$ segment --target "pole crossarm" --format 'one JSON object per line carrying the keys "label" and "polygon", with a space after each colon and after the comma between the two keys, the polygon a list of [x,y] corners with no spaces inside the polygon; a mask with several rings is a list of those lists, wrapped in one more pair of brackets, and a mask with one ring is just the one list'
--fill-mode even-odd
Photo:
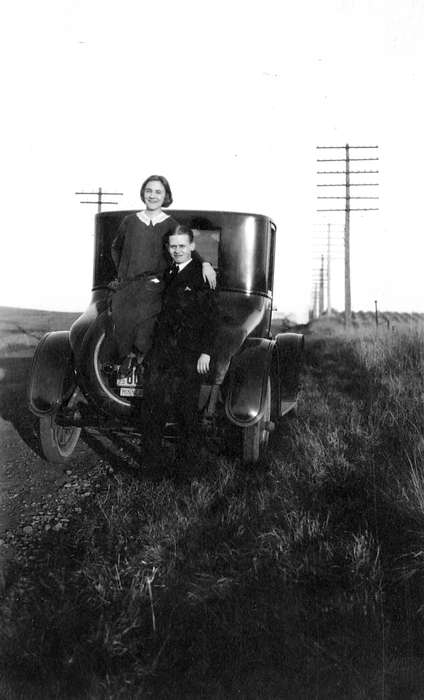
{"label": "pole crossarm", "polygon": [[[377,174],[380,172],[377,170],[352,170],[351,169],[350,174]],[[328,170],[324,171],[316,171],[316,174],[346,174],[346,171],[336,170],[338,171],[331,171]]]}
{"label": "pole crossarm", "polygon": [[[317,184],[317,187],[346,187],[345,183],[323,183],[321,184]],[[372,186],[379,186],[379,183],[350,183],[349,186],[351,187],[355,186],[359,187]]]}
{"label": "pole crossarm", "polygon": [[[98,201],[82,200],[84,201],[80,201],[80,203],[87,204],[98,204]],[[118,203],[119,202],[111,201],[106,201],[102,200],[101,202],[102,206],[104,204],[112,204],[117,205]]]}
{"label": "pole crossarm", "polygon": [[85,204],[97,204],[98,209],[98,213],[100,213],[103,204],[110,204],[115,205],[119,202],[111,201],[106,201],[102,198],[105,196],[121,196],[124,194],[121,192],[104,192],[101,186],[97,191],[79,191],[74,193],[77,195],[97,195],[97,201],[87,200],[80,201],[80,203]]}
{"label": "pole crossarm", "polygon": [[[364,146],[353,146],[349,145],[348,148],[351,149],[376,149],[380,147],[378,145]],[[316,149],[341,149],[345,150],[346,149],[346,145],[342,145],[344,146],[316,146]]]}
{"label": "pole crossarm", "polygon": [[342,208],[322,209],[316,209],[317,212],[341,211],[379,211],[379,208],[354,208],[348,207],[350,208]]}
{"label": "pole crossarm", "polygon": [[[317,162],[346,162],[346,158],[339,158],[337,159],[317,159]],[[376,161],[380,159],[377,157],[372,157],[370,158],[351,158],[348,160],[353,161]]]}

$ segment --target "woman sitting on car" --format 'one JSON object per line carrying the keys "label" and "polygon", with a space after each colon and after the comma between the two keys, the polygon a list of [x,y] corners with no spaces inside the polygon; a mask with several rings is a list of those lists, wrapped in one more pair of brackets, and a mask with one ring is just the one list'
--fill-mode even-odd
{"label": "woman sitting on car", "polygon": [[[117,282],[112,299],[112,314],[119,357],[123,361],[121,369],[124,373],[130,371],[134,363],[141,365],[144,356],[151,346],[154,325],[161,308],[161,297],[163,289],[163,275],[170,262],[170,256],[164,245],[164,237],[176,228],[179,222],[162,210],[170,206],[173,200],[170,186],[166,178],[160,175],[150,175],[141,186],[140,197],[147,207],[143,210],[125,217],[112,244],[111,254],[117,271]],[[206,262],[195,251],[194,256],[202,262],[203,276],[213,290],[216,284],[216,274],[210,263]]]}

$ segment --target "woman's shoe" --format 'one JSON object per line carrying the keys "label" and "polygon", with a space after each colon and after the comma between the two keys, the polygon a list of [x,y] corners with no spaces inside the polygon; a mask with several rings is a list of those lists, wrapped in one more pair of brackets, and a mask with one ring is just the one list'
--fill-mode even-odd
{"label": "woman's shoe", "polygon": [[126,377],[130,376],[132,372],[133,367],[135,363],[136,358],[134,354],[130,353],[124,360],[121,364],[120,367],[120,375]]}

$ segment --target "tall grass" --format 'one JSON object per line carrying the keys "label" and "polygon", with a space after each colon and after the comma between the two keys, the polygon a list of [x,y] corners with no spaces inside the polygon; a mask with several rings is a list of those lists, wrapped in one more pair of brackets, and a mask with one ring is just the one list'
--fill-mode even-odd
{"label": "tall grass", "polygon": [[142,470],[131,476],[123,470],[108,476],[107,464],[98,466],[102,488],[81,515],[71,517],[68,530],[45,534],[34,546],[32,561],[17,560],[11,569],[2,611],[3,667],[16,694],[26,676],[33,697],[129,698],[398,698],[418,697],[424,686],[422,663],[422,592],[424,565],[423,371],[424,339],[419,332],[391,334],[312,336],[308,338],[303,386],[297,417],[286,421],[277,431],[268,457],[257,468],[246,469],[237,461],[206,454],[177,473],[149,478]]}

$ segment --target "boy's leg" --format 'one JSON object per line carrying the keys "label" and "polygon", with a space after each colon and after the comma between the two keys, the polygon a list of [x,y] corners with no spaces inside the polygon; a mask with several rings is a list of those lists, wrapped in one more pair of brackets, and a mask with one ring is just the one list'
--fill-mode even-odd
{"label": "boy's leg", "polygon": [[197,355],[189,354],[185,354],[184,359],[176,402],[178,412],[180,419],[181,429],[180,456],[193,457],[197,454],[199,445],[199,424],[198,403],[201,380],[200,376],[197,372]]}
{"label": "boy's leg", "polygon": [[145,437],[145,450],[152,456],[158,455],[161,451],[162,447],[162,438],[165,426],[169,416],[170,409],[173,405],[175,397],[171,395],[174,384],[174,368],[170,368],[161,363],[156,362],[154,357],[150,356],[150,360],[147,365],[145,373],[144,392],[141,418],[144,428],[143,433]]}

